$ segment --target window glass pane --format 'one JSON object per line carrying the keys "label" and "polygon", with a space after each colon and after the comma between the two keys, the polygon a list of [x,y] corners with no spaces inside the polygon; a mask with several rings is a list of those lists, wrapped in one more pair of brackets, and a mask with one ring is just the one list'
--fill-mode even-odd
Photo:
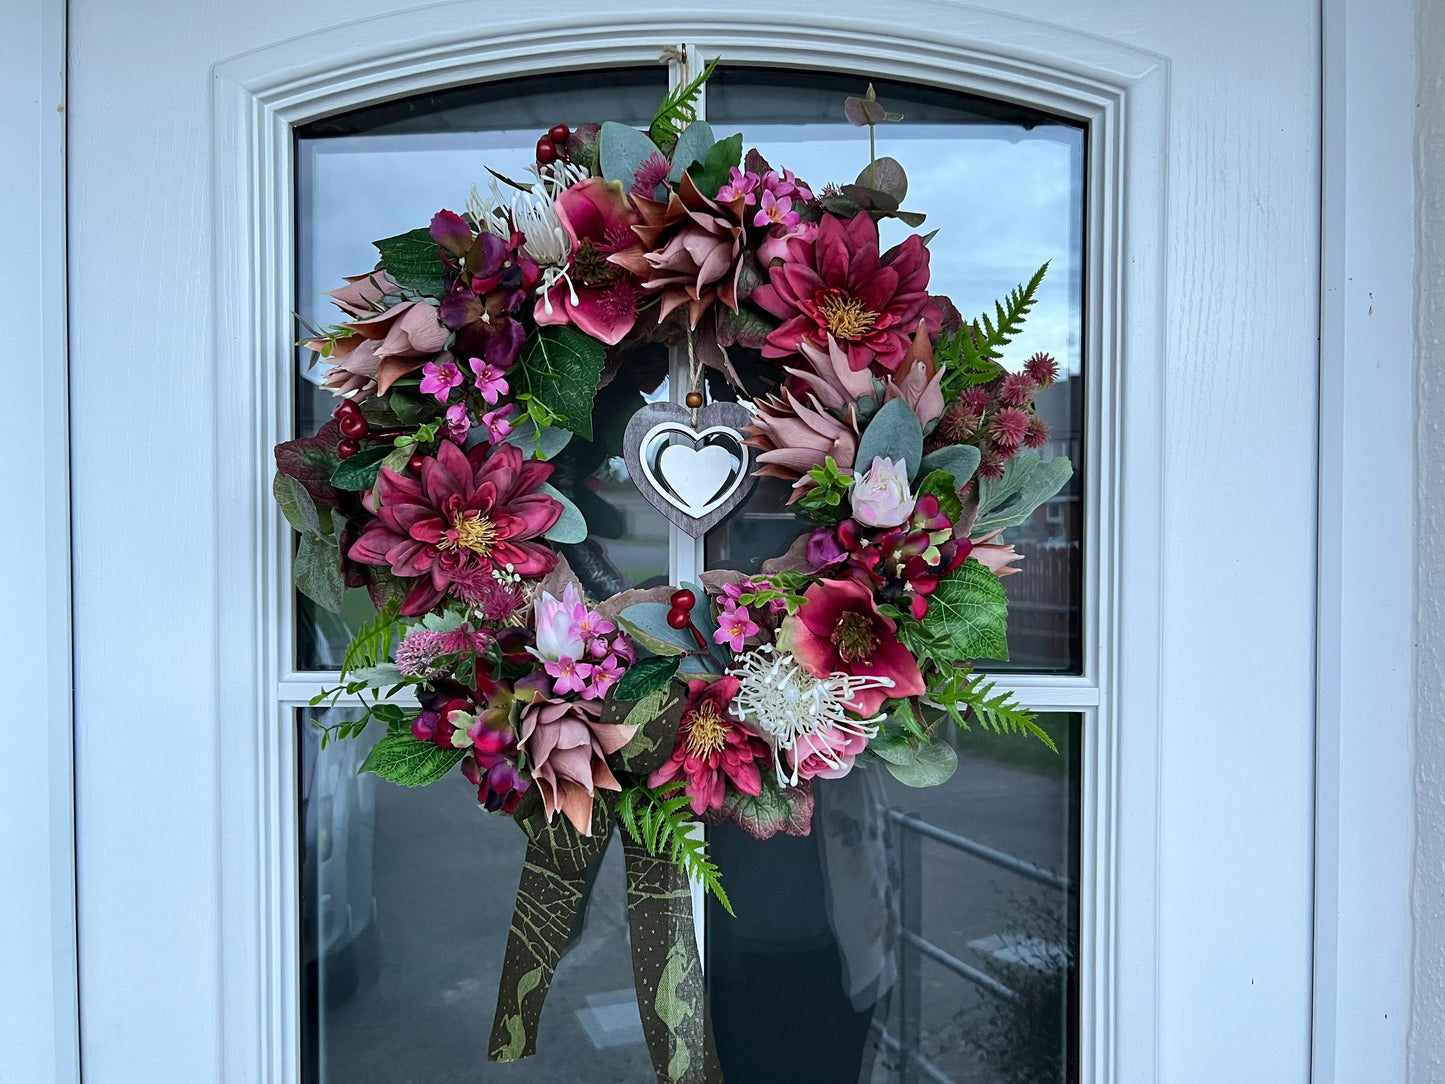
{"label": "window glass pane", "polygon": [[960,767],[948,785],[929,789],[904,788],[873,763],[839,780],[814,780],[817,804],[810,836],[753,841],[731,824],[709,829],[709,841],[738,917],[732,918],[710,900],[708,915],[708,978],[715,1032],[726,1079],[829,1083],[948,1080],[964,1084],[1063,1084],[1077,1080],[1077,963],[1080,715],[1044,715],[1039,720],[1060,748],[1057,755],[1031,739],[956,731]]}
{"label": "window glass pane", "polygon": [[315,721],[334,726],[348,718],[342,710],[298,711],[301,885],[302,1081],[311,1084],[416,1081],[641,1081],[652,1076],[633,990],[621,849],[614,840],[594,879],[584,918],[559,966],[543,1013],[536,1056],[509,1065],[487,1062],[486,1049],[515,892],[523,861],[526,838],[513,820],[478,809],[473,790],[459,774],[411,791],[356,771],[384,728],[374,723],[362,737],[331,742],[323,752]]}
{"label": "window glass pane", "polygon": [[[1068,454],[1076,469],[1071,484],[1008,537],[1025,556],[1022,573],[1003,580],[1011,601],[1010,663],[989,663],[989,669],[1079,673],[1081,666],[1083,416],[1082,289],[1085,131],[1081,128],[1030,110],[941,90],[874,80],[880,101],[905,119],[877,128],[877,153],[899,159],[908,171],[909,189],[904,207],[929,215],[922,231],[939,230],[930,245],[931,293],[949,295],[966,319],[974,319],[1047,262],[1051,265],[1024,331],[1007,349],[1003,363],[1017,369],[1035,351],[1051,352],[1059,362],[1061,379],[1037,399],[1053,438],[1041,455]],[[719,136],[742,130],[745,148],[756,146],[774,167],[786,166],[814,186],[849,183],[868,165],[868,133],[845,122],[842,100],[867,88],[867,77],[720,67],[708,85],[707,116]],[[782,511],[787,487],[765,480],[740,513],[707,538],[709,565],[753,570],[767,556],[779,553],[800,526]],[[913,230],[890,218],[880,225],[884,246],[895,244]]]}
{"label": "window glass pane", "polygon": [[[370,241],[425,226],[439,208],[461,209],[473,183],[486,192],[490,178],[485,166],[511,177],[524,178],[539,135],[559,121],[574,124],[600,116],[645,127],[666,88],[666,70],[660,68],[574,73],[461,88],[398,101],[314,123],[297,132],[297,313],[309,323],[327,327],[342,318],[324,294],[350,276],[372,269],[378,256]],[[627,482],[621,456],[621,434],[632,412],[645,400],[667,397],[665,351],[653,347],[626,368],[630,381],[605,390],[597,405],[598,439],[589,445],[576,440],[559,459],[557,484],[580,502],[594,539],[567,555],[600,598],[627,587],[666,582],[667,522]],[[303,670],[338,667],[351,631],[372,612],[363,591],[353,590],[339,619],[297,594],[297,666]],[[297,349],[295,434],[310,436],[334,411],[336,398],[318,387],[325,365],[309,366],[307,351]]]}

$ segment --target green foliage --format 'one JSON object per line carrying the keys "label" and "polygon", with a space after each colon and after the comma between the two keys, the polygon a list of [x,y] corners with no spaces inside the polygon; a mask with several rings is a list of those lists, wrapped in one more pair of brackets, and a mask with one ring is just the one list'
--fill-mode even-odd
{"label": "green foliage", "polygon": [[956,750],[945,741],[936,740],[926,743],[910,740],[901,747],[906,755],[884,758],[886,768],[893,777],[906,786],[917,788],[925,788],[938,786],[947,781],[956,771],[958,760]]}
{"label": "green foliage", "polygon": [[842,500],[855,479],[851,475],[843,475],[834,459],[829,455],[823,465],[810,469],[806,474],[816,485],[797,501],[797,507],[817,522],[835,524],[843,519],[847,513]]}
{"label": "green foliage", "polygon": [[429,784],[445,776],[463,759],[464,751],[460,749],[442,748],[431,742],[419,741],[409,733],[391,731],[374,746],[360,768],[360,772],[372,772],[400,786],[413,787]]}
{"label": "green foliage", "polygon": [[331,613],[340,613],[345,590],[345,584],[338,543],[336,537],[305,533],[300,539],[293,562],[293,583],[299,591]]}
{"label": "green foliage", "polygon": [[685,167],[698,191],[709,198],[714,197],[728,181],[731,169],[740,165],[742,160],[742,133],[738,133],[714,143],[708,148],[705,158],[701,162],[701,168],[697,168],[695,163]]}
{"label": "green foliage", "polygon": [[862,434],[855,460],[855,474],[867,472],[876,457],[904,461],[910,480],[917,474],[923,455],[923,430],[919,417],[906,401],[900,398],[886,403],[875,415]]}
{"label": "green foliage", "polygon": [[1032,735],[1054,752],[1058,752],[1055,742],[1038,724],[1033,713],[1016,703],[1008,692],[995,693],[995,683],[984,676],[972,674],[965,670],[951,669],[942,672],[941,680],[929,690],[929,701],[942,709],[961,727],[968,730],[970,718],[979,723],[981,727],[999,734],[1017,733]]}
{"label": "green foliage", "polygon": [[719,63],[720,56],[709,62],[701,73],[685,85],[673,89],[664,97],[648,127],[648,135],[655,144],[665,152],[670,152],[684,129],[698,119],[697,106],[703,87]]}
{"label": "green foliage", "polygon": [[571,500],[549,483],[543,483],[539,489],[558,502],[562,507],[562,512],[556,523],[544,533],[546,540],[561,544],[576,544],[585,541],[588,536],[588,526],[582,513]]}
{"label": "green foliage", "polygon": [[981,457],[980,449],[972,445],[946,445],[924,456],[920,466],[920,473],[926,475],[936,470],[943,470],[951,474],[956,484],[961,487],[972,478],[979,464]]}
{"label": "green foliage", "polygon": [[689,878],[698,881],[715,896],[729,914],[733,914],[732,906],[722,886],[718,868],[707,858],[705,841],[689,832],[689,823],[695,819],[690,808],[691,798],[680,790],[671,796],[642,785],[633,785],[623,791],[617,806],[618,819],[634,840],[656,856],[665,856],[679,866]]}
{"label": "green foliage", "polygon": [[931,471],[918,486],[917,494],[920,498],[925,495],[933,495],[939,500],[940,511],[956,524],[962,516],[962,503],[958,495],[959,486],[952,474],[945,470],[940,469]]}
{"label": "green foliage", "polygon": [[757,583],[744,589],[738,598],[743,606],[763,606],[780,599],[786,604],[788,614],[796,613],[804,601],[803,590],[812,582],[808,575],[796,572],[778,572],[764,577]]}
{"label": "green foliage", "polygon": [[655,656],[639,660],[631,666],[619,681],[613,693],[617,700],[639,700],[665,688],[677,671],[680,660],[679,656]]}
{"label": "green foliage", "polygon": [[647,135],[627,125],[608,120],[601,125],[597,146],[599,165],[605,180],[621,182],[628,189],[634,184],[638,169],[655,154],[662,154],[660,150]]}
{"label": "green foliage", "polygon": [[593,437],[593,405],[606,356],[606,348],[598,341],[568,326],[548,326],[540,328],[527,339],[520,358],[521,392],[517,397],[526,403],[527,413],[539,429],[559,424],[589,442]]}
{"label": "green foliage", "polygon": [[303,536],[321,534],[318,511],[313,500],[303,484],[295,477],[277,472],[273,479],[273,496],[284,516],[293,529]]}
{"label": "green foliage", "polygon": [[956,661],[978,658],[1008,660],[1008,650],[1006,636],[1007,600],[998,577],[975,559],[970,558],[942,579],[930,600],[928,612],[920,624],[925,642],[918,647],[943,668],[951,667]]}
{"label": "green foliage", "polygon": [[1046,261],[1027,284],[1016,286],[1008,295],[1005,302],[996,302],[993,316],[986,312],[975,322],[967,323],[954,334],[941,337],[935,349],[935,356],[939,364],[948,366],[943,385],[946,397],[951,398],[966,386],[988,383],[1004,373],[998,362],[1004,348],[1021,332],[1025,319],[1037,300],[1037,292],[1049,266]]}
{"label": "green foliage", "polygon": [[367,490],[374,486],[383,462],[396,450],[393,445],[382,444],[364,448],[349,458],[340,460],[331,477],[331,482],[334,488],[355,491]]}
{"label": "green foliage", "polygon": [[390,603],[374,615],[358,629],[347,648],[343,660],[341,673],[343,677],[360,669],[376,667],[390,659],[398,625],[398,605]]}
{"label": "green foliage", "polygon": [[1015,455],[1005,463],[1003,475],[996,479],[980,479],[978,514],[972,529],[975,535],[1020,524],[1042,504],[1061,490],[1072,476],[1073,470],[1070,460],[1059,455],[1044,463],[1036,451]]}
{"label": "green foliage", "polygon": [[406,233],[373,242],[381,256],[381,261],[389,277],[405,291],[432,297],[444,295],[447,289],[446,270],[441,258],[439,247],[427,228],[418,228]]}

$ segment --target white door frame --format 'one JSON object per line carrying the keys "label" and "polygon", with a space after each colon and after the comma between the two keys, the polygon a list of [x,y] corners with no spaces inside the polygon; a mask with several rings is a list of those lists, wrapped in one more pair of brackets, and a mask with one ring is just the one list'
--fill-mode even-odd
{"label": "white door frame", "polygon": [[[1411,619],[1412,546],[1388,546],[1411,536],[1412,498],[1401,465],[1413,462],[1411,365],[1412,219],[1413,7],[1405,1],[1324,0],[1324,246],[1321,378],[1320,722],[1317,761],[1318,842],[1314,1077],[1318,1080],[1402,1079],[1410,986],[1408,854],[1413,825],[1411,785],[1409,644],[1399,642]],[[17,104],[4,140],[23,167],[0,172],[0,204],[19,213],[0,222],[8,259],[0,268],[7,298],[38,292],[38,303],[13,305],[7,319],[36,350],[9,352],[6,369],[17,402],[42,404],[35,413],[14,413],[28,462],[43,479],[43,532],[5,539],[4,588],[46,653],[40,671],[13,650],[3,653],[7,687],[35,694],[27,729],[45,740],[10,744],[0,862],[7,871],[2,927],[15,936],[0,947],[0,1078],[77,1080],[74,869],[70,838],[72,713],[69,691],[68,472],[63,177],[64,0],[35,0],[10,28],[13,53],[40,65],[0,64],[2,98]],[[1059,76],[1061,55],[1108,65],[1111,45],[1072,34],[1073,54],[1052,49],[1061,33],[1033,22],[949,9],[950,35],[1006,62],[1048,63]],[[289,90],[318,103],[365,85],[378,23],[327,32],[346,64],[332,66],[327,86],[298,79]],[[246,918],[245,936],[269,950],[258,970],[232,952],[225,961],[226,990],[261,991],[260,972],[275,963],[260,902],[277,889],[260,881],[257,901],[229,900],[218,929],[230,935],[229,918]],[[264,992],[253,1021],[239,1029],[228,1020],[221,1063],[238,1067],[275,1039]],[[408,37],[429,37],[436,47],[413,55],[414,63],[456,63],[454,28],[471,24],[450,7],[447,26],[417,35],[419,12],[406,16]],[[249,776],[228,786],[226,839],[267,796]],[[1148,960],[1120,955],[1116,945],[1112,973],[1147,990],[1154,974]],[[273,144],[262,140],[249,147],[267,184],[282,183]],[[1384,643],[1402,664],[1390,670],[1338,664],[1385,658]],[[253,647],[235,676],[250,687],[259,674]],[[251,93],[249,130],[264,131],[267,115]],[[228,550],[254,573],[269,555]],[[1360,366],[1360,357],[1398,358],[1397,365]],[[240,284],[254,289],[257,264],[247,263]],[[231,295],[217,317],[246,312]],[[266,341],[275,328],[249,328],[242,333]],[[218,77],[218,100],[239,74]],[[248,460],[242,474],[259,479],[262,465]],[[259,537],[254,515],[239,534]],[[1147,907],[1141,917],[1151,940],[1154,920]],[[272,113],[293,103],[284,95],[272,101]],[[1141,224],[1157,244],[1158,221]],[[12,953],[21,942],[47,951]],[[1096,1042],[1091,1064],[1109,1055]]]}

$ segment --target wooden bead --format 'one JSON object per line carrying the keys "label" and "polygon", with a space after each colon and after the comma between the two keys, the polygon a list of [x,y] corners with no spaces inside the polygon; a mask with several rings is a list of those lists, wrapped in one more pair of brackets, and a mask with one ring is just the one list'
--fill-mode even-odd
{"label": "wooden bead", "polygon": [[704,397],[699,391],[689,391],[685,397],[685,403],[688,408],[694,409],[698,409],[702,407],[704,403]]}

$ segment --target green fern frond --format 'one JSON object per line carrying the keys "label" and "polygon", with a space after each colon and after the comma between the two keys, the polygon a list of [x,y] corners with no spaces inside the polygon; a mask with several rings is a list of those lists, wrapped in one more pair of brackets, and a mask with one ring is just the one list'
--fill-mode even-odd
{"label": "green fern frond", "polygon": [[[1037,723],[1033,713],[1014,702],[1008,692],[994,693],[995,683],[978,676],[962,684],[955,690],[956,704],[967,705],[973,718],[984,728],[1000,734],[1021,733],[1032,735],[1054,752],[1058,752],[1055,742]],[[959,717],[962,725],[967,725],[963,717]]]}
{"label": "green fern frond", "polygon": [[359,628],[347,648],[343,659],[342,674],[380,665],[389,660],[396,628],[398,608],[397,602],[390,602]]}
{"label": "green fern frond", "polygon": [[994,314],[983,313],[977,321],[966,324],[950,337],[940,340],[937,350],[939,360],[948,365],[950,375],[944,379],[953,388],[989,382],[1003,371],[998,363],[1003,351],[1021,332],[1026,318],[1037,301],[1037,291],[1050,265],[1046,261],[1026,284],[1021,284],[1010,291],[1004,302],[995,302]]}
{"label": "green fern frond", "polygon": [[697,104],[703,87],[721,58],[716,56],[699,75],[685,85],[674,89],[665,96],[649,125],[648,134],[655,146],[669,154],[683,130],[698,119]]}
{"label": "green fern frond", "polygon": [[691,800],[685,792],[667,795],[641,784],[624,789],[617,806],[618,819],[630,836],[655,856],[664,856],[679,866],[688,877],[701,883],[706,891],[713,894],[730,915],[734,913],[730,902],[722,886],[719,870],[707,857],[705,841],[690,832],[689,827],[694,818],[690,808]]}

